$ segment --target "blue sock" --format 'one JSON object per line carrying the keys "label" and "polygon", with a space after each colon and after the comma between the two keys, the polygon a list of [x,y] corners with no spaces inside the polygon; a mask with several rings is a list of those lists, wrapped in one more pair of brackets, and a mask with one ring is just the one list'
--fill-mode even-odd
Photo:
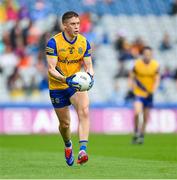
{"label": "blue sock", "polygon": [[88,141],[86,140],[80,140],[79,142],[80,146],[80,150],[82,150],[86,151],[87,147],[87,145]]}
{"label": "blue sock", "polygon": [[71,147],[72,143],[71,140],[67,140],[69,141],[65,141],[65,147],[69,147],[67,148]]}

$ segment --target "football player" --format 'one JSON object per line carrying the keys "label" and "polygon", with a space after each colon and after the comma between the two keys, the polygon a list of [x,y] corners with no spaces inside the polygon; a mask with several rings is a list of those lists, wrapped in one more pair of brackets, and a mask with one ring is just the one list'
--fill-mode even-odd
{"label": "football player", "polygon": [[76,12],[68,11],[62,17],[63,32],[57,34],[50,39],[47,44],[46,51],[48,66],[49,88],[51,101],[57,115],[59,122],[59,130],[63,139],[65,146],[65,155],[66,163],[70,166],[72,166],[74,162],[73,150],[71,138],[70,125],[70,120],[69,105],[73,105],[77,113],[79,121],[78,133],[79,135],[80,151],[79,151],[77,163],[82,164],[88,161],[87,147],[89,132],[89,99],[87,91],[81,92],[78,91],[78,84],[73,81],[74,74],[80,71],[83,64],[86,72],[88,73],[92,80],[90,84],[90,88],[92,87],[94,82],[93,78],[94,72],[92,64],[91,53],[91,48],[89,43],[85,37],[79,34],[80,26],[80,21],[79,16]]}
{"label": "football player", "polygon": [[[134,93],[135,97],[134,108],[134,135],[132,141],[133,144],[140,144],[144,143],[144,135],[149,113],[149,111],[153,104],[153,95],[154,93],[157,89],[159,85],[160,79],[159,70],[159,66],[158,62],[154,59],[153,59],[151,46],[150,48],[148,46],[144,48],[142,58],[136,60],[134,65],[133,70],[130,74],[129,80],[129,84]],[[142,124],[143,125],[139,126],[141,122]]]}

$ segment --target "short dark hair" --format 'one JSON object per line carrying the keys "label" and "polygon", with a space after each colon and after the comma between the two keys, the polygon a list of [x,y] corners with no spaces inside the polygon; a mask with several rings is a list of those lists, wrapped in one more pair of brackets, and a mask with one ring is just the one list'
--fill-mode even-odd
{"label": "short dark hair", "polygon": [[143,48],[143,53],[145,50],[149,50],[152,51],[152,48],[150,46],[146,46]]}
{"label": "short dark hair", "polygon": [[73,17],[79,17],[79,16],[76,12],[72,11],[68,11],[64,13],[62,17],[62,23],[63,23],[67,20]]}

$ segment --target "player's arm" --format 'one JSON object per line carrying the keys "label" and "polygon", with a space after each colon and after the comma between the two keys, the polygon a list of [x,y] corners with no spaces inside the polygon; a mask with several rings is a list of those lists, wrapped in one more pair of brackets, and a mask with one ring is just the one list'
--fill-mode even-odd
{"label": "player's arm", "polygon": [[157,90],[160,84],[160,75],[159,68],[158,68],[157,72],[156,72],[154,84],[153,91],[154,92]]}
{"label": "player's arm", "polygon": [[56,70],[57,60],[58,62],[57,58],[53,57],[47,56],[48,67],[48,71],[51,75],[57,79],[62,82],[66,82],[66,80],[65,76],[64,76],[59,73],[60,72]]}
{"label": "player's arm", "polygon": [[84,55],[83,59],[84,63],[84,68],[86,72],[87,72],[92,76],[94,76],[93,63],[92,64],[91,51],[91,47],[89,42],[87,41],[86,40],[87,44],[87,47],[85,52]]}
{"label": "player's arm", "polygon": [[65,82],[66,80],[66,79],[58,70],[57,72],[56,65],[57,67],[58,56],[57,52],[56,43],[54,39],[53,38],[49,40],[46,47],[47,62],[48,64],[48,71],[50,74],[52,76],[58,80],[62,82]]}
{"label": "player's arm", "polygon": [[133,68],[133,70],[129,72],[128,82],[128,86],[130,90],[132,90],[134,86],[135,81],[134,83],[135,73],[135,68]]}
{"label": "player's arm", "polygon": [[87,73],[88,73],[91,79],[90,86],[89,84],[89,89],[93,86],[94,82],[94,73],[92,61],[91,54],[91,47],[88,41],[85,42],[87,42],[87,46],[86,51],[84,54],[83,60],[84,62],[84,68]]}
{"label": "player's arm", "polygon": [[90,75],[94,76],[94,72],[93,67],[91,56],[89,57],[84,57],[83,61],[84,59],[84,68],[86,72],[90,73]]}

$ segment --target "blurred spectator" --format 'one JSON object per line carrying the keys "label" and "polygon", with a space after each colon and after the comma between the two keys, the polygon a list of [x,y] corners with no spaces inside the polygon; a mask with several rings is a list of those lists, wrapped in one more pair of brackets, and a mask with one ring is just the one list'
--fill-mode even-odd
{"label": "blurred spectator", "polygon": [[5,2],[1,1],[0,2],[0,23],[5,23],[7,19],[7,15],[6,10]]}
{"label": "blurred spectator", "polygon": [[122,51],[123,49],[123,42],[125,41],[125,37],[120,35],[119,34],[115,42],[115,49],[118,51]]}
{"label": "blurred spectator", "polygon": [[15,25],[12,29],[10,33],[10,42],[13,50],[15,50],[17,47],[17,41],[21,41],[22,39],[22,30],[20,26],[20,21],[16,21]]}
{"label": "blurred spectator", "polygon": [[37,46],[41,35],[42,35],[42,32],[40,28],[33,23],[33,21],[30,21],[28,28],[26,34],[27,32],[27,43],[28,45],[32,45]]}
{"label": "blurred spectator", "polygon": [[30,30],[32,28],[33,24],[32,20],[29,20],[28,24],[22,31],[22,36],[24,45],[27,46],[28,44],[29,29]]}
{"label": "blurred spectator", "polygon": [[4,72],[6,77],[7,77],[13,72],[15,67],[17,66],[18,62],[18,58],[12,50],[11,46],[6,46],[5,51],[3,54],[0,54],[0,65],[3,69],[3,74]]}
{"label": "blurred spectator", "polygon": [[37,60],[36,64],[35,62],[35,67],[38,73],[38,84],[37,88],[41,91],[47,91],[48,94],[48,74],[46,61],[43,57],[42,52],[39,52]]}
{"label": "blurred spectator", "polygon": [[49,15],[50,11],[50,6],[48,1],[42,0],[36,0],[35,2],[33,11],[31,13],[32,20],[36,21],[39,20],[44,19]]}
{"label": "blurred spectator", "polygon": [[19,9],[18,4],[16,0],[6,0],[5,3],[6,3],[6,7],[7,19],[9,21],[17,21],[18,19],[18,11]]}
{"label": "blurred spectator", "polygon": [[47,70],[47,64],[45,60],[44,58],[43,60],[42,52],[39,52],[37,59],[37,62],[35,63],[35,67],[38,73],[42,76],[46,76],[48,71]]}
{"label": "blurred spectator", "polygon": [[24,96],[24,83],[22,78],[19,72],[19,69],[16,67],[11,75],[9,76],[7,84],[9,85],[7,86],[9,91],[12,98],[19,98],[21,95],[21,97]]}
{"label": "blurred spectator", "polygon": [[25,18],[30,19],[30,14],[29,10],[25,4],[22,4],[19,10],[18,16],[20,20]]}
{"label": "blurred spectator", "polygon": [[163,37],[162,41],[160,45],[159,50],[162,51],[170,50],[172,48],[172,44],[170,40],[170,37],[168,33],[165,33]]}
{"label": "blurred spectator", "polygon": [[177,88],[177,69],[175,69],[174,74],[173,76],[176,84],[176,90]]}
{"label": "blurred spectator", "polygon": [[97,0],[82,0],[84,5],[87,6],[91,6],[95,5]]}
{"label": "blurred spectator", "polygon": [[138,37],[134,40],[136,41],[133,41],[131,48],[131,52],[134,58],[136,58],[140,55],[142,54],[142,50],[144,49],[145,45],[144,40],[140,37]]}
{"label": "blurred spectator", "polygon": [[89,12],[87,12],[83,13],[80,17],[80,31],[81,33],[85,33],[90,32],[91,28],[92,30],[92,25],[91,16]]}
{"label": "blurred spectator", "polygon": [[0,73],[2,76],[3,70],[3,69],[0,65]]}
{"label": "blurred spectator", "polygon": [[61,32],[61,24],[59,18],[56,18],[54,25],[51,31],[52,31],[52,34],[56,34],[60,32]]}
{"label": "blurred spectator", "polygon": [[125,67],[125,63],[121,62],[120,61],[118,68],[119,66],[117,74],[113,77],[115,78],[126,77],[128,77],[128,71]]}
{"label": "blurred spectator", "polygon": [[26,69],[30,67],[32,63],[32,61],[31,57],[26,55],[25,52],[22,52],[18,54],[19,60],[18,67],[21,71],[21,69]]}
{"label": "blurred spectator", "polygon": [[171,3],[171,7],[170,14],[173,15],[177,14],[177,0],[173,0],[172,5]]}
{"label": "blurred spectator", "polygon": [[134,59],[134,57],[131,52],[131,46],[129,42],[125,39],[124,39],[122,43],[122,50],[120,51],[119,60],[120,61],[130,60]]}
{"label": "blurred spectator", "polygon": [[171,70],[169,66],[165,66],[163,72],[161,74],[161,79],[163,80],[167,78],[173,78],[173,76]]}
{"label": "blurred spectator", "polygon": [[[144,46],[144,41],[139,37],[132,43],[134,44],[129,43],[127,39],[123,36],[118,36],[118,38],[115,43],[115,47],[118,51],[118,69],[117,74],[113,77],[115,78],[124,77],[128,77],[128,73],[130,69],[130,67],[132,63],[130,60],[133,60],[138,57],[141,53],[142,49]],[[129,62],[131,63],[126,63]],[[128,60],[130,61],[127,61]],[[126,61],[128,62],[125,62]]]}
{"label": "blurred spectator", "polygon": [[39,86],[38,87],[40,91],[45,91],[45,89],[48,93],[48,76],[46,75],[47,76],[43,76],[42,80],[39,82]]}
{"label": "blurred spectator", "polygon": [[30,96],[34,96],[39,95],[38,83],[36,78],[34,74],[32,76],[31,74],[30,81],[29,80],[28,84],[26,84],[25,89],[26,95]]}
{"label": "blurred spectator", "polygon": [[25,48],[22,38],[18,39],[17,40],[16,45],[16,49],[14,51],[17,56],[20,56],[25,53]]}
{"label": "blurred spectator", "polygon": [[41,58],[45,60],[46,60],[46,55],[44,50],[46,47],[46,43],[48,39],[49,41],[50,37],[50,33],[48,32],[44,32],[46,33],[42,33],[44,34],[40,37],[38,47],[39,45],[39,56],[43,56]]}
{"label": "blurred spectator", "polygon": [[0,36],[0,54],[2,54],[3,53],[5,49],[5,45],[2,38]]}

